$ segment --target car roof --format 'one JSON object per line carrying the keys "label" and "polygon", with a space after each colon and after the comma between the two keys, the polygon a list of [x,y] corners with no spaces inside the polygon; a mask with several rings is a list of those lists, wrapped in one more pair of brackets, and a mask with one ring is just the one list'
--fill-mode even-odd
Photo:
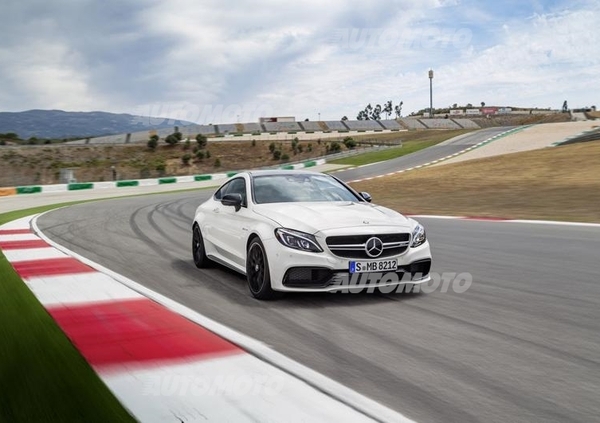
{"label": "car roof", "polygon": [[273,169],[267,170],[255,170],[246,172],[252,177],[254,176],[281,175],[291,175],[289,174],[304,175],[308,174],[311,175],[324,175],[323,173],[311,171],[303,170],[295,170]]}

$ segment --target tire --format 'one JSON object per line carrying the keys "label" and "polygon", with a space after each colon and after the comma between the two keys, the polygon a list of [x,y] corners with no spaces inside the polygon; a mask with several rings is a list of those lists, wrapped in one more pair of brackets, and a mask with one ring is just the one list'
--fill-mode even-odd
{"label": "tire", "polygon": [[254,238],[250,243],[247,250],[246,269],[247,280],[249,289],[252,296],[258,299],[263,300],[275,299],[280,294],[272,289],[267,256],[263,245],[259,238]]}
{"label": "tire", "polygon": [[200,229],[198,225],[194,225],[193,230],[192,250],[192,254],[194,262],[197,268],[206,268],[211,266],[212,262],[206,255],[205,247],[202,235]]}

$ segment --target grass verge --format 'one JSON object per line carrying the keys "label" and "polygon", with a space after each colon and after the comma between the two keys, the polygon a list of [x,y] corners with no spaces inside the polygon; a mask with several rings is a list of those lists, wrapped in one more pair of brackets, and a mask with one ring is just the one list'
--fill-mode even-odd
{"label": "grass verge", "polygon": [[[589,222],[600,222],[600,179],[600,141],[485,158],[446,165],[429,167],[383,178],[352,184],[356,190],[370,192],[375,202],[408,214],[432,214]],[[393,197],[388,196],[390,192],[398,193]]]}
{"label": "grass verge", "polygon": [[[0,371],[3,393],[0,397],[0,422],[134,422],[134,420],[112,394],[31,292],[14,270],[0,250],[0,340]],[[56,208],[66,204],[53,205],[0,214],[0,225],[15,219]]]}
{"label": "grass verge", "polygon": [[452,138],[473,131],[471,130],[452,130],[446,131],[430,130],[428,131],[410,131],[406,133],[402,133],[402,147],[394,147],[382,150],[330,161],[327,163],[358,166],[392,159],[413,153],[420,150],[430,147]]}

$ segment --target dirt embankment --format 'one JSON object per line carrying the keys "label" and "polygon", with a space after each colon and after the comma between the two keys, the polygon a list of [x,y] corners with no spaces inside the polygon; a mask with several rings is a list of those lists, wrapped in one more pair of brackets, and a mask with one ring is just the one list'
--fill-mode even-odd
{"label": "dirt embankment", "polygon": [[[600,222],[600,178],[600,141],[504,155],[421,169],[401,174],[353,184],[354,189],[370,192],[375,202],[409,214],[425,214],[540,219],[593,222]],[[398,194],[390,197],[390,191]]]}
{"label": "dirt embankment", "polygon": [[[84,146],[43,146],[0,149],[0,161],[2,165],[0,172],[0,186],[12,186],[59,183],[60,170],[73,168],[76,181],[107,181],[113,179],[113,165],[119,180],[210,173],[277,165],[290,161],[298,161],[324,155],[330,142],[300,141],[295,154],[289,141],[275,142],[276,149],[281,151],[281,159],[275,160],[269,148],[270,142],[258,141],[254,143],[250,141],[211,141],[203,151],[204,158],[197,158],[194,152],[196,142],[191,143],[187,149],[183,142],[172,147],[162,144],[154,152],[144,145]],[[186,166],[181,158],[188,153],[192,157]],[[342,150],[346,148],[340,143]]]}

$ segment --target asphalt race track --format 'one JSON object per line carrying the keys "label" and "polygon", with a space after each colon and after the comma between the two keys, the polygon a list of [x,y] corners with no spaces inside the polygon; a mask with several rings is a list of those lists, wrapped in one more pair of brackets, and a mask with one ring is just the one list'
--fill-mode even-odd
{"label": "asphalt race track", "polygon": [[430,162],[459,152],[480,142],[513,128],[515,127],[494,127],[480,130],[457,137],[423,150],[418,151],[409,155],[390,160],[369,165],[337,172],[336,176],[347,181],[376,176],[425,164]]}
{"label": "asphalt race track", "polygon": [[600,338],[598,329],[600,318],[600,227],[590,227],[420,218],[427,228],[434,256],[433,272],[471,273],[474,282],[465,293],[437,290],[424,294],[312,294],[288,295],[273,303],[251,299],[243,277],[222,267],[204,270],[196,269],[191,259],[191,223],[195,207],[214,191],[202,190],[194,192],[164,194],[89,203],[53,211],[37,220],[42,231],[55,241],[209,317],[264,342],[280,352],[420,422],[583,422],[600,421]]}

